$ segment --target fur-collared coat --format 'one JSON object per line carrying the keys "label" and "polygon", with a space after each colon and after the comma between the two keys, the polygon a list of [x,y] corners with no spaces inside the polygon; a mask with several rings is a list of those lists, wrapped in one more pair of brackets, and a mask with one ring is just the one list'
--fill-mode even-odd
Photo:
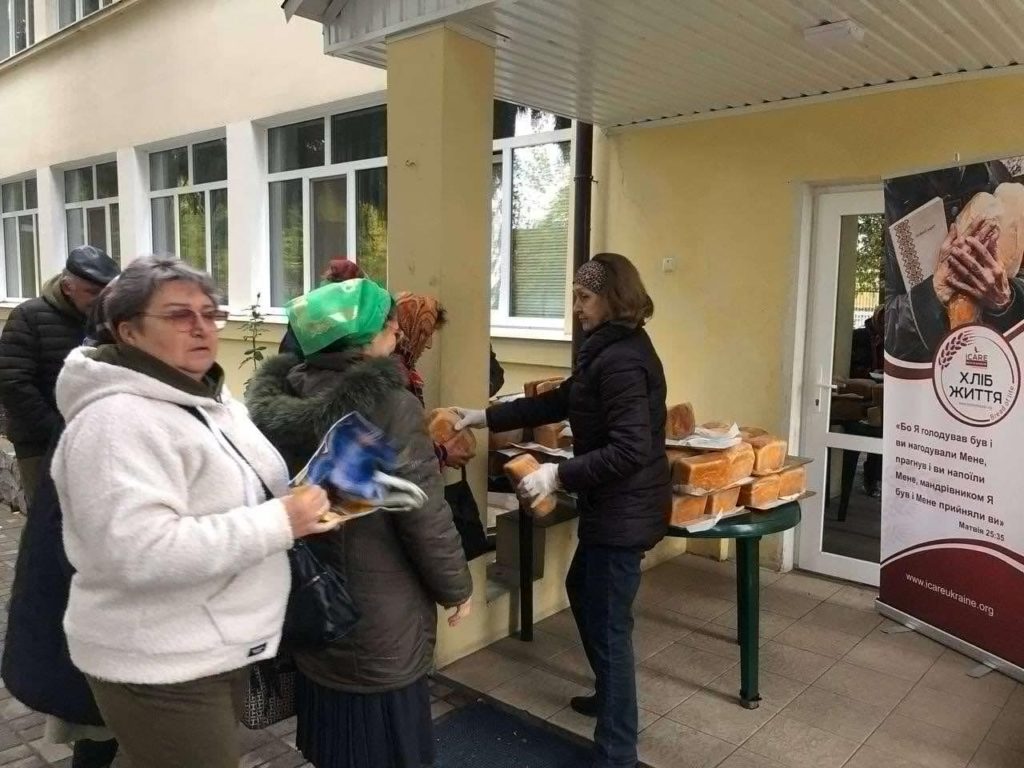
{"label": "fur-collared coat", "polygon": [[429,498],[421,509],[405,512],[379,512],[354,520],[312,542],[317,553],[343,576],[361,617],[354,630],[340,642],[322,650],[297,653],[296,661],[303,674],[322,686],[358,693],[378,692],[403,688],[430,672],[436,639],[437,605],[452,608],[469,598],[473,585],[450,509],[444,499],[443,483],[431,439],[425,429],[423,407],[410,392],[392,358],[366,358],[355,351],[315,355],[300,364],[295,356],[284,354],[267,361],[251,382],[246,396],[251,418],[285,458],[293,475],[305,464],[332,423],[353,410],[383,430],[398,452],[398,463],[392,474],[419,485]]}

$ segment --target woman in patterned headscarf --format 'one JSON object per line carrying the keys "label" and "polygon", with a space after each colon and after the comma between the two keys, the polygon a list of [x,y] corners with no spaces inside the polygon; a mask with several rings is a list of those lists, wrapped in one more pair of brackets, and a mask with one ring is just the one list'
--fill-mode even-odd
{"label": "woman in patterned headscarf", "polygon": [[400,292],[396,298],[397,323],[402,335],[395,350],[407,373],[410,389],[423,403],[423,380],[415,367],[424,351],[431,348],[434,333],[447,323],[447,314],[444,308],[434,297],[408,292]]}

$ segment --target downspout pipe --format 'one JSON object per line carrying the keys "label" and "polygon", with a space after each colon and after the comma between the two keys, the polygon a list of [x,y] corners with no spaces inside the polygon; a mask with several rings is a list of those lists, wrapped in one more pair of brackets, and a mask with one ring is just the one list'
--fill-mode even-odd
{"label": "downspout pipe", "polygon": [[[593,124],[577,122],[575,126],[574,144],[575,148],[573,232],[573,266],[571,278],[579,267],[590,259],[590,247],[593,171]],[[572,361],[574,365],[583,336],[583,332],[577,318],[573,314],[572,339]]]}

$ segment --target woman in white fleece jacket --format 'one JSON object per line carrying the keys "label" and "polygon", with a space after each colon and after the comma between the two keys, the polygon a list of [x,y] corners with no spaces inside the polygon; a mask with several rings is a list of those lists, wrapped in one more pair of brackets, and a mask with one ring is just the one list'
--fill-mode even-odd
{"label": "woman in white fleece jacket", "polygon": [[135,765],[145,768],[237,768],[237,710],[244,694],[247,664],[276,655],[291,580],[286,552],[296,538],[328,529],[318,520],[328,506],[324,492],[289,496],[285,463],[222,386],[223,374],[215,362],[218,330],[224,322],[210,277],[174,259],[147,257],[132,262],[100,298],[105,343],[95,348],[79,348],[71,353],[57,383],[57,402],[66,424],[51,470],[63,508],[65,549],[75,570],[64,624],[72,660],[87,676],[102,715]]}

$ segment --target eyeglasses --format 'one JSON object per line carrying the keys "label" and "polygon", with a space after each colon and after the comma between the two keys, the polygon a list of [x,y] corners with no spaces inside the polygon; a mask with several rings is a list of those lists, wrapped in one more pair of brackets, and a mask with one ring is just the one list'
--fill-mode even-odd
{"label": "eyeglasses", "polygon": [[143,316],[156,318],[169,322],[178,332],[189,332],[196,326],[197,322],[203,325],[212,325],[215,329],[220,330],[226,327],[229,314],[226,310],[206,310],[199,312],[185,308],[180,308],[162,314],[146,313],[139,313]]}

